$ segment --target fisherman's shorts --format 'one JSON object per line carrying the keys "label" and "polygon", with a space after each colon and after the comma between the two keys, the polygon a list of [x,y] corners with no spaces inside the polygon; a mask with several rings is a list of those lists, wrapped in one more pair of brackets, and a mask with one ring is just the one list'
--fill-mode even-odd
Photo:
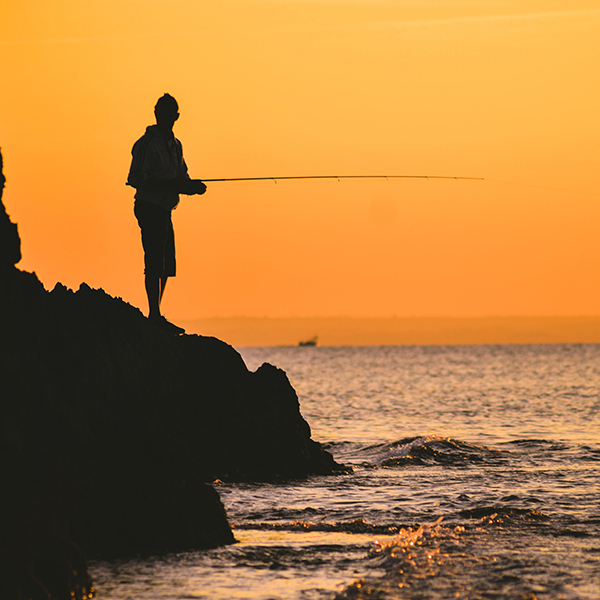
{"label": "fisherman's shorts", "polygon": [[174,232],[171,217],[171,211],[148,202],[136,201],[134,207],[134,212],[141,230],[141,235],[144,252],[145,274],[162,278],[176,276],[176,265]]}

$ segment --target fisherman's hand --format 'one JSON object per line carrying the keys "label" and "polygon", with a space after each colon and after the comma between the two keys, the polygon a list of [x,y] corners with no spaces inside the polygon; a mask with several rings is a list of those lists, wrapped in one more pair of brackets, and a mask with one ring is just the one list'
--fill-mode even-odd
{"label": "fisherman's hand", "polygon": [[194,194],[201,195],[205,193],[207,188],[205,184],[200,180],[192,180],[190,181],[191,193]]}
{"label": "fisherman's hand", "polygon": [[181,182],[179,188],[179,192],[187,195],[204,194],[206,190],[206,185],[200,180],[185,179],[187,180]]}

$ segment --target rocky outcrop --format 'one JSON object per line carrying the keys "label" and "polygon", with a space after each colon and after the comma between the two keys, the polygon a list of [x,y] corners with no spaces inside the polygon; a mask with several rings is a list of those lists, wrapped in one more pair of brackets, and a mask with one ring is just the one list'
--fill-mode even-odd
{"label": "rocky outcrop", "polygon": [[330,473],[340,468],[310,435],[310,428],[299,412],[298,399],[284,372],[268,364],[250,373],[239,354],[224,342],[204,336],[168,336],[148,321],[135,307],[83,284],[76,293],[59,284],[48,293],[34,275],[14,268],[20,254],[16,226],[0,216],[2,243],[0,286],[0,469],[4,490],[1,509],[5,532],[0,539],[0,560],[7,573],[0,577],[0,598],[87,598],[93,591],[83,555],[105,557],[211,547],[234,541],[218,493],[207,483],[216,478],[234,480],[294,478],[314,473]]}
{"label": "rocky outcrop", "polygon": [[133,423],[136,428],[136,437],[152,440],[151,444],[176,454],[168,462],[194,459],[198,475],[204,480],[223,479],[236,480],[302,477],[312,473],[325,473],[336,467],[329,454],[323,452],[319,444],[310,439],[310,427],[300,414],[298,399],[284,372],[266,363],[254,373],[249,372],[240,355],[230,346],[216,338],[193,335],[173,336],[161,332],[135,308],[98,290],[93,290],[83,283],[76,294],[59,284],[49,295],[44,319],[46,329],[50,320],[54,329],[48,350],[54,357],[53,371],[69,382],[69,393],[74,399],[86,428],[80,432],[91,443],[102,439],[106,432],[129,439]]}

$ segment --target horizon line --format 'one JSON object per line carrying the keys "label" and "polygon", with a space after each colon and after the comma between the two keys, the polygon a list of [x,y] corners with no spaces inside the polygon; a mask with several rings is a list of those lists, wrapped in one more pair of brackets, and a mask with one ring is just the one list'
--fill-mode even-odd
{"label": "horizon line", "polygon": [[540,315],[526,315],[522,314],[502,315],[457,316],[445,315],[423,316],[401,316],[397,315],[383,316],[360,316],[338,315],[321,316],[317,315],[309,316],[280,316],[258,315],[231,315],[225,316],[185,317],[180,317],[179,320],[186,321],[222,319],[273,319],[286,320],[317,319],[339,319],[370,320],[411,319],[461,319],[463,320],[488,319],[563,319],[600,318],[600,312],[596,314],[589,314],[567,315],[562,314]]}

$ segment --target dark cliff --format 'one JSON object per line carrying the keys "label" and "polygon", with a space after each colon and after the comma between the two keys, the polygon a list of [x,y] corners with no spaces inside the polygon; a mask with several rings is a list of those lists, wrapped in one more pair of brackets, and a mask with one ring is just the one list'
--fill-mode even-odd
{"label": "dark cliff", "polygon": [[0,560],[6,572],[0,578],[0,598],[83,598],[90,594],[91,586],[83,555],[104,557],[211,547],[234,541],[219,496],[208,483],[215,478],[237,480],[303,477],[313,473],[331,473],[340,467],[310,436],[310,428],[299,412],[298,399],[284,372],[268,364],[250,373],[236,350],[215,338],[196,336],[169,336],[155,327],[135,307],[83,284],[76,293],[60,285],[48,293],[35,276],[14,267],[21,257],[18,231],[1,206],[0,229],[0,476],[6,484],[1,507],[4,533],[0,542]]}

